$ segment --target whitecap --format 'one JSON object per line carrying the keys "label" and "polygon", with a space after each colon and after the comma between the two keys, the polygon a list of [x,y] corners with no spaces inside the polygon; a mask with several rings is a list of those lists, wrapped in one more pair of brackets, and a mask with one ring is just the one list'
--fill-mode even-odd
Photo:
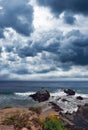
{"label": "whitecap", "polygon": [[34,92],[28,92],[20,93],[16,92],[15,95],[20,96],[28,96],[32,94],[34,94]]}

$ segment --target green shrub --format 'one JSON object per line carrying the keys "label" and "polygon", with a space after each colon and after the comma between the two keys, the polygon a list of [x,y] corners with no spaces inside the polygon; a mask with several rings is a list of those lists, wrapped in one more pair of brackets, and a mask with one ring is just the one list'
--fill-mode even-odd
{"label": "green shrub", "polygon": [[43,123],[43,130],[66,130],[64,127],[64,125],[62,121],[60,119],[56,118],[47,117]]}

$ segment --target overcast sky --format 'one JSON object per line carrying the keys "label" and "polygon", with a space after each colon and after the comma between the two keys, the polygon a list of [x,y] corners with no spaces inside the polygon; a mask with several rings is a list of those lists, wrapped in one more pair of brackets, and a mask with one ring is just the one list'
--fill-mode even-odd
{"label": "overcast sky", "polygon": [[83,80],[88,79],[88,0],[0,0],[0,80],[63,80],[79,79]]}

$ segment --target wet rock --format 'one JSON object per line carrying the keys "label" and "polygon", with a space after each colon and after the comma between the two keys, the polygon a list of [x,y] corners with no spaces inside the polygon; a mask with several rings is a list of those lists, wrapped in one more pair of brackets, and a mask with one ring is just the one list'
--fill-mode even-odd
{"label": "wet rock", "polygon": [[84,105],[79,107],[77,112],[75,113],[73,123],[74,121],[75,125],[81,127],[86,129],[84,130],[88,130],[87,127],[88,129],[88,104]]}
{"label": "wet rock", "polygon": [[75,91],[71,89],[64,89],[64,93],[66,93],[68,95],[75,95]]}
{"label": "wet rock", "polygon": [[57,98],[56,101],[58,101],[62,98]]}
{"label": "wet rock", "polygon": [[66,99],[62,99],[62,102],[70,102]]}
{"label": "wet rock", "polygon": [[49,102],[49,103],[56,112],[60,112],[64,110],[61,108],[60,109],[60,105],[59,107],[56,103],[52,102]]}
{"label": "wet rock", "polygon": [[32,97],[35,101],[42,102],[43,102],[49,99],[50,97],[50,93],[46,90],[42,91],[39,91],[34,94],[30,95],[30,97]]}
{"label": "wet rock", "polygon": [[77,96],[78,101],[79,100],[83,100],[83,97],[79,96]]}
{"label": "wet rock", "polygon": [[67,124],[67,125],[64,126],[69,130],[84,130],[86,129],[81,127],[70,125]]}
{"label": "wet rock", "polygon": [[[81,105],[79,106],[77,112],[71,113],[73,114],[65,113],[66,114],[62,113],[61,114],[59,113],[61,117],[61,118],[64,122],[66,124],[66,128],[69,130],[88,130],[88,104],[86,104],[82,106]],[[72,125],[73,124],[75,125]]]}

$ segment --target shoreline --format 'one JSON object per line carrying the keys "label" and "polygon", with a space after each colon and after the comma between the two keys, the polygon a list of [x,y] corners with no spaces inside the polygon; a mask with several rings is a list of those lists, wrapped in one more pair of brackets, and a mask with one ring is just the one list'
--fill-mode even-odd
{"label": "shoreline", "polygon": [[[85,98],[79,95],[73,90],[69,89],[65,89],[65,90],[60,92],[59,95],[50,95],[50,93],[46,90],[39,91],[34,94],[30,95],[30,97],[34,98],[34,102],[37,104],[35,106],[23,107],[7,107],[0,109],[0,124],[1,128],[2,126],[1,122],[3,122],[3,120],[8,120],[6,119],[14,115],[15,114],[19,114],[15,116],[15,120],[17,120],[17,116],[20,117],[20,115],[25,114],[26,114],[25,116],[29,115],[30,118],[31,119],[35,120],[37,119],[37,123],[43,121],[48,117],[56,117],[61,120],[63,121],[65,128],[67,128],[67,130],[87,130],[88,126],[88,103],[85,101],[88,101],[88,99]],[[35,128],[32,129],[34,130],[43,130],[41,126],[39,123],[38,126],[39,128],[41,127],[41,129],[40,129],[36,129],[32,121],[30,120],[32,124]],[[77,107],[76,112],[74,108]],[[20,121],[19,125],[22,125]],[[66,112],[66,107],[68,107]],[[8,129],[4,128],[6,129],[4,130],[10,130]],[[22,129],[18,129],[16,130],[20,130]],[[29,119],[29,118],[27,119],[28,121]],[[0,129],[1,130],[2,130],[2,128]],[[12,130],[14,130],[13,128]],[[35,118],[36,116],[36,119]],[[38,121],[39,119],[39,122]]]}
{"label": "shoreline", "polygon": [[[64,122],[66,128],[68,128],[68,130],[87,130],[88,126],[87,128],[88,118],[87,116],[86,118],[83,116],[86,116],[81,114],[86,110],[87,113],[88,111],[88,104],[81,106],[80,105],[78,111],[71,114],[67,113],[63,114],[65,113],[60,113],[62,112],[58,110],[57,112],[54,107],[47,102],[42,106],[41,107],[42,109],[41,114],[37,115],[38,119],[43,120],[48,117],[52,115],[55,115],[59,118]],[[0,124],[2,120],[8,117],[9,117],[15,113],[20,112],[20,113],[24,113],[25,112],[27,114],[34,111],[30,110],[28,109],[30,108],[27,108],[23,107],[25,108],[19,107],[13,107],[11,108],[6,108],[0,109]],[[76,121],[76,118],[78,121],[78,117],[82,119],[81,120],[84,122],[85,120],[86,124],[84,128],[82,126],[84,124],[79,125],[81,126],[78,125],[77,126],[77,122],[74,122],[73,117]],[[0,125],[1,127],[3,126],[1,125]]]}

